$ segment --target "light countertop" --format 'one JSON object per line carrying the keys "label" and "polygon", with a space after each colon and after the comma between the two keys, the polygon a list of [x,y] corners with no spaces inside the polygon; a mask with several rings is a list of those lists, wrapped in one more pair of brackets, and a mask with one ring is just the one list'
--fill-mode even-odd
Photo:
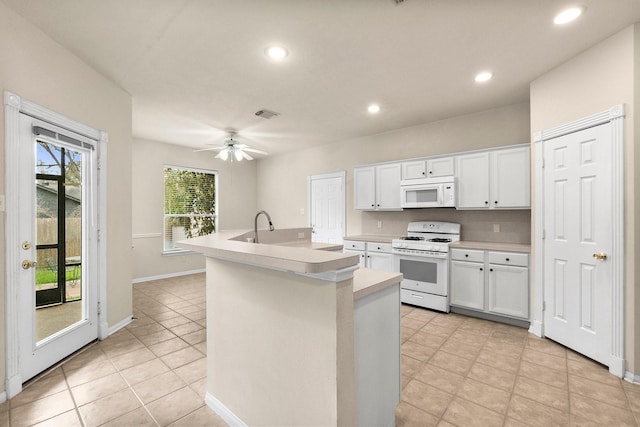
{"label": "light countertop", "polygon": [[352,236],[345,236],[343,240],[359,241],[379,243],[386,243],[391,244],[392,240],[401,237],[399,236],[373,235],[354,235]]}
{"label": "light countertop", "polygon": [[301,273],[319,273],[337,270],[359,264],[359,255],[345,254],[328,250],[328,249],[337,245],[315,243],[308,241],[289,241],[265,244],[257,244],[235,239],[241,239],[251,230],[229,230],[178,242],[179,247],[201,253],[205,255],[237,262]]}
{"label": "light countertop", "polygon": [[354,300],[357,300],[366,296],[372,294],[395,284],[399,284],[403,277],[401,273],[393,273],[376,270],[360,268],[354,272],[353,288],[354,292]]}
{"label": "light countertop", "polygon": [[474,249],[478,250],[501,251],[512,252],[527,253],[531,253],[531,246],[527,244],[503,243],[469,241],[459,241],[449,245],[450,249]]}

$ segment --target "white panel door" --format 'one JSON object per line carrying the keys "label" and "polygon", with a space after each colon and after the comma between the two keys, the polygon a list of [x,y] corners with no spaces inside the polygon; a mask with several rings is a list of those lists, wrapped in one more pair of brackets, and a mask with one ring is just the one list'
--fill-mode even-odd
{"label": "white panel door", "polygon": [[332,176],[323,175],[310,177],[311,223],[313,229],[312,240],[315,242],[332,243],[341,243],[344,235],[345,202],[344,187],[344,175],[340,174],[338,176],[330,175]]}
{"label": "white panel door", "polygon": [[602,125],[546,141],[544,147],[544,196],[545,216],[544,299],[545,303],[544,322],[546,336],[604,364],[609,365],[611,350],[611,285],[612,275],[611,264],[605,257],[612,249],[611,208],[612,201],[611,138],[611,124]]}

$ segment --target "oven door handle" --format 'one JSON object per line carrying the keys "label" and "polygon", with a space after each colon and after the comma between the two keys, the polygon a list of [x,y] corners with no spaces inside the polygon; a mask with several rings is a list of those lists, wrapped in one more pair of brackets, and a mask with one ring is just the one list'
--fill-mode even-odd
{"label": "oven door handle", "polygon": [[423,299],[424,297],[415,293],[410,293],[411,296],[416,298]]}

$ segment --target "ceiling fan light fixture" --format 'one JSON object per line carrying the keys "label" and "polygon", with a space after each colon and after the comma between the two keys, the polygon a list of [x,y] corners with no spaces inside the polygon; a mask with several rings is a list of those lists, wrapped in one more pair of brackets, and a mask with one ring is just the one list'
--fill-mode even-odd
{"label": "ceiling fan light fixture", "polygon": [[573,6],[562,11],[556,15],[553,21],[555,25],[563,25],[571,22],[575,20],[583,14],[585,10],[585,6]]}
{"label": "ceiling fan light fixture", "polygon": [[224,150],[220,151],[219,156],[223,161],[226,161],[228,159],[229,151],[226,149],[222,149]]}
{"label": "ceiling fan light fixture", "polygon": [[234,152],[235,159],[238,161],[241,161],[243,158],[243,153],[241,149],[235,149]]}

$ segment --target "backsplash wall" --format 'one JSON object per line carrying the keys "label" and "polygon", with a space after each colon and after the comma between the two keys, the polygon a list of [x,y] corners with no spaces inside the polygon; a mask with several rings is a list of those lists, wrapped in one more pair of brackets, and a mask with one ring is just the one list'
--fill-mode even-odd
{"label": "backsplash wall", "polygon": [[[531,210],[500,210],[478,211],[457,210],[453,208],[431,208],[429,209],[410,209],[399,212],[363,212],[362,219],[362,234],[398,236],[406,235],[407,223],[414,221],[440,221],[461,223],[461,240],[508,243],[530,244],[531,236]],[[500,232],[494,232],[494,224],[499,224]],[[380,220],[382,227],[377,227]]]}

